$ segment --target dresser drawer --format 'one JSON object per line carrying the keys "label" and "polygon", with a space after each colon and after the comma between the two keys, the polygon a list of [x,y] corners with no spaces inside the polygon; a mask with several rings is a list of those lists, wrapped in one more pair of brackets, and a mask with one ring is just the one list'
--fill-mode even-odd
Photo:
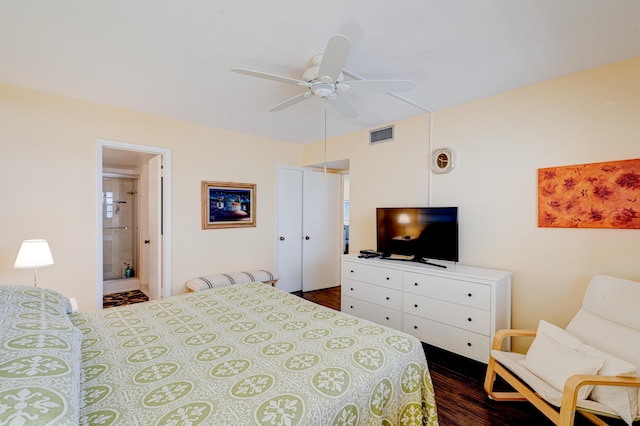
{"label": "dresser drawer", "polygon": [[419,295],[412,295],[406,294],[404,304],[404,312],[416,316],[451,325],[455,327],[463,329],[488,336],[490,335],[490,312],[488,311],[467,306],[452,303]]}
{"label": "dresser drawer", "polygon": [[404,326],[403,331],[416,337],[424,342],[450,351],[484,363],[488,363],[490,347],[490,337],[475,333],[409,314],[404,314]]}
{"label": "dresser drawer", "polygon": [[402,312],[384,307],[357,299],[344,296],[342,296],[341,303],[341,311],[355,316],[361,318],[383,325],[399,330],[402,330],[403,318]]}
{"label": "dresser drawer", "polygon": [[361,264],[353,262],[344,261],[342,265],[342,275],[343,279],[350,279],[386,287],[397,290],[402,290],[402,271],[398,270],[375,266]]}
{"label": "dresser drawer", "polygon": [[362,282],[349,279],[343,279],[342,288],[341,290],[343,295],[362,300],[396,310],[402,310],[402,293],[400,290],[396,290],[386,287],[364,283]]}
{"label": "dresser drawer", "polygon": [[404,289],[405,293],[412,293],[458,304],[472,307],[489,311],[491,308],[491,289],[489,285],[452,279],[430,275],[426,275],[409,272],[404,272]]}

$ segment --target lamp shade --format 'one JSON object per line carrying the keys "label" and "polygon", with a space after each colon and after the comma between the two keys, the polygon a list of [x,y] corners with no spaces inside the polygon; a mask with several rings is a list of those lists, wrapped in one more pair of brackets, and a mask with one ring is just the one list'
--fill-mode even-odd
{"label": "lamp shade", "polygon": [[34,239],[32,240],[25,240],[22,244],[14,264],[14,268],[19,269],[36,268],[53,265],[54,261],[47,241],[43,239]]}
{"label": "lamp shade", "polygon": [[401,224],[406,224],[410,223],[410,219],[408,214],[404,213],[401,213],[398,217],[398,223]]}

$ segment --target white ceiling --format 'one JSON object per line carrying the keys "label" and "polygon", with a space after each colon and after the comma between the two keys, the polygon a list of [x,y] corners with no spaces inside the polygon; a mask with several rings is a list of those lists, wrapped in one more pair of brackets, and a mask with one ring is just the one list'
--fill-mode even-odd
{"label": "white ceiling", "polygon": [[[303,91],[298,87],[229,72],[231,68],[239,67],[299,78],[313,55],[323,52],[330,37],[340,33],[350,38],[353,46],[344,68],[367,79],[412,79],[417,87],[400,95],[429,110],[437,110],[594,67],[640,55],[640,0],[434,0],[410,1],[366,0],[312,2],[300,0],[135,0],[0,0],[0,82],[118,107],[296,143],[322,140],[324,125],[322,100],[311,99],[279,112],[267,112],[273,106]],[[360,114],[354,119],[346,119],[330,108],[327,119],[329,137],[379,125],[423,113],[424,111],[385,94],[346,95]]]}
{"label": "white ceiling", "polygon": [[117,169],[122,168],[126,170],[131,170],[144,165],[156,155],[150,153],[104,147],[102,148],[102,164],[104,168],[112,168]]}

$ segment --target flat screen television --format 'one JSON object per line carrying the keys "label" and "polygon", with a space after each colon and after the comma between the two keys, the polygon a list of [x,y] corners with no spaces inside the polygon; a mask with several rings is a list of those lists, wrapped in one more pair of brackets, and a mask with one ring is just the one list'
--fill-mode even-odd
{"label": "flat screen television", "polygon": [[419,262],[424,262],[428,260],[441,260],[458,262],[458,207],[419,207],[417,208],[377,208],[377,251],[382,253],[382,257],[394,257]]}

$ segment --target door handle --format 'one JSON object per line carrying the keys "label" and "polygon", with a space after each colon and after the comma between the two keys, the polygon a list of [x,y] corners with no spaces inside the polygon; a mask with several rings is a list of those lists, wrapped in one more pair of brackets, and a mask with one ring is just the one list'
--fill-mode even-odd
{"label": "door handle", "polygon": [[305,236],[305,240],[310,240],[310,237],[309,236]]}
{"label": "door handle", "polygon": [[148,239],[146,240],[144,240],[144,244],[150,245],[148,244],[150,244],[150,240]]}
{"label": "door handle", "polygon": [[280,236],[279,239],[280,241],[284,241],[285,239],[285,237],[284,236]]}

